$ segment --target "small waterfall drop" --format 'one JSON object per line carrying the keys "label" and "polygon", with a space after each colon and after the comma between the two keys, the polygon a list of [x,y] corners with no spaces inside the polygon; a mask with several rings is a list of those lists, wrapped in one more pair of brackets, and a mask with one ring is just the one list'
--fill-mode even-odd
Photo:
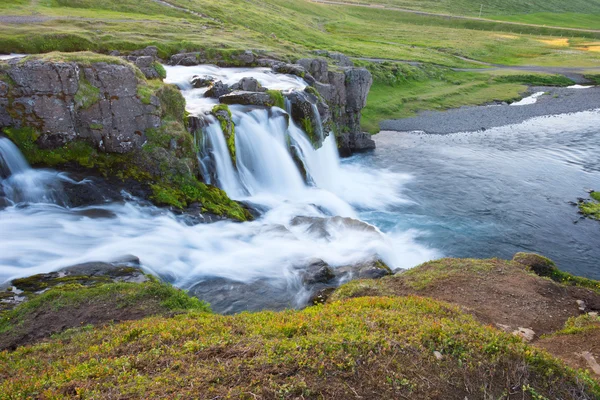
{"label": "small waterfall drop", "polygon": [[25,203],[44,203],[65,204],[65,198],[62,192],[61,181],[72,181],[63,174],[60,174],[54,171],[44,170],[35,170],[31,168],[17,147],[7,138],[0,137],[0,201],[2,198],[10,204]]}

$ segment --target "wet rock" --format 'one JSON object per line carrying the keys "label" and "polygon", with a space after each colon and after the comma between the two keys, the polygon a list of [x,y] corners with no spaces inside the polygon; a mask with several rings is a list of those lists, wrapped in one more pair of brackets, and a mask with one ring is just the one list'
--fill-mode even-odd
{"label": "wet rock", "polygon": [[351,229],[357,231],[370,233],[376,235],[380,235],[380,232],[373,226],[362,221],[346,217],[334,216],[336,217],[319,217],[297,216],[291,220],[290,225],[293,226],[305,226],[305,231],[313,235],[323,238],[331,238],[333,230],[337,231],[341,229]]}
{"label": "wet rock", "polygon": [[298,305],[295,295],[302,286],[290,287],[290,283],[283,280],[272,280],[261,279],[249,282],[244,282],[218,277],[208,277],[190,288],[188,293],[202,300],[209,302],[213,311],[222,314],[231,314],[243,311],[278,310],[297,307]]}
{"label": "wet rock", "polygon": [[551,276],[557,269],[555,263],[551,260],[547,258],[537,254],[531,253],[520,252],[515,254],[512,260],[513,261],[523,265],[538,275],[544,277]]}
{"label": "wet rock", "polygon": [[222,103],[232,105],[230,104],[235,104],[256,106],[271,107],[275,105],[275,101],[268,93],[260,92],[251,92],[237,91],[232,93],[220,96],[218,100]]}
{"label": "wet rock", "polygon": [[202,54],[198,52],[191,53],[182,53],[173,55],[169,61],[169,65],[173,65],[192,66],[201,64],[206,61],[202,58]]}
{"label": "wet rock", "polygon": [[190,80],[190,82],[194,88],[202,88],[210,86],[214,84],[215,80],[213,77],[205,75],[204,76],[194,75]]}
{"label": "wet rock", "polygon": [[309,73],[307,72],[305,68],[298,64],[294,64],[278,63],[273,66],[272,68],[274,72],[284,74],[294,75],[302,78],[310,85],[314,84],[316,81],[314,77]]}
{"label": "wet rock", "polygon": [[344,133],[339,136],[338,141],[339,152],[342,157],[348,157],[354,153],[367,151],[375,149],[376,145],[370,134],[365,132],[360,132],[352,133]]}
{"label": "wet rock", "polygon": [[309,261],[309,263],[304,269],[302,273],[302,280],[305,285],[313,285],[319,283],[326,283],[330,281],[335,278],[335,274],[328,264],[322,260],[318,259]]}
{"label": "wet rock", "polygon": [[308,304],[308,305],[312,305],[325,304],[333,292],[335,292],[336,288],[332,287],[325,287],[327,288],[322,288],[314,292],[309,299]]}
{"label": "wet rock", "polygon": [[347,266],[339,267],[335,269],[336,278],[339,280],[364,279],[379,279],[392,274],[391,270],[384,262],[374,257],[373,259]]}
{"label": "wet rock", "polygon": [[256,79],[251,77],[244,77],[237,83],[231,86],[232,91],[241,91],[260,92],[264,92],[266,91]]}
{"label": "wet rock", "polygon": [[325,103],[321,102],[319,98],[309,92],[292,91],[284,94],[288,100],[290,105],[290,114],[295,123],[304,130],[315,148],[320,148],[323,140],[329,133],[328,127],[330,119],[329,108]]}
{"label": "wet rock", "polygon": [[215,98],[219,98],[226,95],[231,93],[232,91],[230,87],[226,84],[225,84],[221,81],[217,81],[212,84],[212,85],[207,91],[205,94],[205,97]]}

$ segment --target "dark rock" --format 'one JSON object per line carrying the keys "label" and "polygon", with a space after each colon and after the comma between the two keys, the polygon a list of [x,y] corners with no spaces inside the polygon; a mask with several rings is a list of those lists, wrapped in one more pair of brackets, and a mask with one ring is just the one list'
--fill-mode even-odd
{"label": "dark rock", "polygon": [[202,58],[202,54],[197,52],[192,53],[182,53],[173,55],[170,59],[169,62],[170,65],[174,65],[191,66],[198,65],[206,61]]}
{"label": "dark rock", "polygon": [[232,104],[249,105],[256,106],[271,107],[275,105],[275,101],[268,93],[262,92],[251,92],[237,91],[232,93],[224,95],[219,97],[219,102],[226,104]]}
{"label": "dark rock", "polygon": [[326,60],[317,58],[305,58],[297,61],[297,64],[301,66],[309,73],[318,81],[324,83],[328,83],[328,64]]}
{"label": "dark rock", "polygon": [[374,257],[373,259],[352,265],[340,267],[336,268],[334,271],[338,280],[365,279],[379,279],[385,276],[394,274],[391,270],[384,262]]}
{"label": "dark rock", "polygon": [[228,94],[232,92],[231,88],[227,85],[220,81],[215,81],[205,94],[205,97],[215,98],[219,98]]}
{"label": "dark rock", "polygon": [[[138,81],[134,69],[127,65],[109,64],[104,62],[82,65],[72,62],[51,62],[39,60],[32,60],[24,63],[9,63],[7,71],[13,82],[7,94],[0,94],[0,126],[29,127],[35,128],[40,134],[37,144],[42,148],[55,148],[77,139],[82,139],[102,151],[120,153],[126,153],[140,148],[145,141],[144,131],[160,126],[160,103],[157,98],[150,98],[150,104],[144,104],[137,96]],[[7,108],[3,106],[10,96],[11,102],[9,120],[6,114]]]}
{"label": "dark rock", "polygon": [[290,283],[284,280],[262,279],[250,282],[243,282],[217,277],[209,277],[191,287],[188,293],[202,300],[209,302],[213,311],[222,314],[231,314],[243,311],[279,310],[298,307],[295,295],[301,288],[300,282],[296,287],[289,287]]}
{"label": "dark rock", "polygon": [[365,132],[360,132],[354,133],[348,132],[350,133],[344,133],[339,136],[338,140],[339,146],[338,144],[340,155],[343,157],[348,157],[354,153],[366,151],[375,149],[376,145],[370,134]]}
{"label": "dark rock", "polygon": [[314,77],[309,73],[307,72],[305,68],[299,65],[295,64],[278,63],[272,67],[273,71],[277,73],[293,75],[303,78],[309,85],[313,85],[316,81]]}
{"label": "dark rock", "polygon": [[202,88],[210,86],[214,84],[215,80],[213,77],[209,76],[204,76],[194,75],[190,80],[190,82],[194,88]]}
{"label": "dark rock", "polygon": [[290,109],[291,116],[295,123],[303,129],[313,144],[314,148],[320,148],[323,140],[329,134],[329,130],[323,128],[328,126],[330,120],[329,107],[314,95],[308,92],[293,91],[285,93],[285,97],[289,100],[291,111]]}
{"label": "dark rock", "polygon": [[326,287],[315,291],[311,296],[308,301],[308,305],[312,305],[325,304],[331,295],[335,292],[336,288],[332,287]]}
{"label": "dark rock", "polygon": [[311,260],[307,266],[303,268],[303,270],[301,274],[304,285],[314,285],[318,283],[326,283],[330,281],[335,278],[335,274],[328,264],[323,261],[324,260],[317,259]]}
{"label": "dark rock", "polygon": [[158,56],[158,48],[155,46],[149,46],[145,48],[140,50],[136,50],[131,53],[132,56],[146,56],[151,57],[154,61]]}
{"label": "dark rock", "polygon": [[241,91],[260,92],[264,92],[266,91],[256,79],[251,77],[244,77],[237,83],[231,86],[232,91]]}

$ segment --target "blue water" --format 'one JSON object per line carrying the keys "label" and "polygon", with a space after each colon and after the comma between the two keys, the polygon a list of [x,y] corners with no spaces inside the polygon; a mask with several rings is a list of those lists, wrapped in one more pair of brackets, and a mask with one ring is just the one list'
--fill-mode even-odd
{"label": "blue water", "polygon": [[410,229],[418,231],[417,241],[425,246],[436,249],[444,256],[483,258],[497,257],[507,259],[519,251],[537,252],[553,259],[562,270],[600,280],[600,222],[581,218],[572,202],[579,197],[587,198],[589,189],[600,190],[600,110],[581,113],[532,119],[522,124],[472,133],[459,133],[448,135],[432,135],[402,132],[383,132],[375,136],[378,148],[372,153],[358,155],[344,162],[410,174],[414,178],[402,188],[402,195],[411,202],[384,211],[364,212],[360,216],[387,232]]}

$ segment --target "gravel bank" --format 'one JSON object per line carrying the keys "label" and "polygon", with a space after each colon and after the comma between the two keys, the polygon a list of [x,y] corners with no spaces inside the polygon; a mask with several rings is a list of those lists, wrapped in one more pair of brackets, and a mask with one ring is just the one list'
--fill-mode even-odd
{"label": "gravel bank", "polygon": [[425,111],[414,117],[395,120],[385,120],[380,123],[381,130],[394,131],[421,131],[433,134],[446,134],[458,132],[469,132],[483,130],[496,127],[520,123],[531,118],[547,115],[551,115],[584,111],[600,108],[600,87],[594,87],[586,89],[581,89],[546,87],[531,87],[527,95],[539,92],[545,92],[543,96],[538,97],[536,103],[519,106],[511,106],[505,103],[497,105],[463,107],[444,111]]}

